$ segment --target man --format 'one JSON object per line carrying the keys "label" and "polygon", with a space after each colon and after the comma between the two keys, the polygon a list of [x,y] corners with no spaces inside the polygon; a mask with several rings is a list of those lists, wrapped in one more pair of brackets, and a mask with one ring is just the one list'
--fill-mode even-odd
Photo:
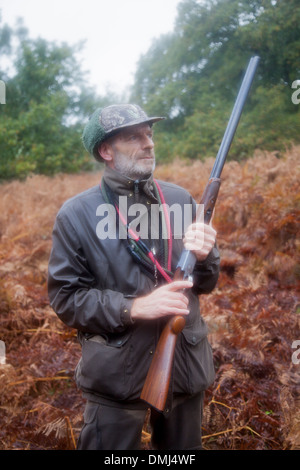
{"label": "man", "polygon": [[[174,207],[182,209],[196,205],[188,192],[174,184],[157,181],[153,176],[155,161],[152,124],[164,118],[150,117],[137,105],[114,105],[95,111],[82,134],[84,146],[97,159],[106,163],[101,184],[84,192],[67,201],[58,213],[53,232],[53,246],[49,263],[49,294],[51,305],[61,320],[77,330],[82,349],[82,357],[76,369],[76,381],[87,400],[84,416],[84,425],[79,438],[78,449],[131,450],[140,448],[142,429],[148,407],[139,397],[161,332],[169,314],[185,315],[187,324],[177,340],[172,381],[166,407],[163,413],[151,409],[152,445],[158,449],[201,449],[201,420],[204,390],[212,383],[214,376],[211,348],[207,340],[207,328],[199,312],[198,294],[209,292],[215,287],[219,272],[219,255],[215,246],[216,232],[211,226],[198,222],[183,228],[185,236],[178,237],[178,224],[164,209]],[[194,252],[197,258],[192,281],[171,281],[183,247]],[[141,214],[136,218],[136,206]]]}

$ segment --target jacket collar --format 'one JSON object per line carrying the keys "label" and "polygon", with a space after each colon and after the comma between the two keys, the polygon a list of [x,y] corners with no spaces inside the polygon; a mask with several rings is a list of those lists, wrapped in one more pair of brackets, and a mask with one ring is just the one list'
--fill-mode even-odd
{"label": "jacket collar", "polygon": [[134,180],[109,167],[106,166],[104,171],[103,178],[105,182],[115,194],[123,195],[127,196],[135,190],[138,190],[139,193],[144,192],[148,197],[152,197],[156,200],[153,190],[153,175],[152,173],[147,177],[141,180]]}

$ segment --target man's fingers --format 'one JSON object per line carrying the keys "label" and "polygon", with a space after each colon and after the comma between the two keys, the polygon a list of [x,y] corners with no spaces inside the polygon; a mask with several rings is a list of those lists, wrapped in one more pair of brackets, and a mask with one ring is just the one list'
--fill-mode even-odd
{"label": "man's fingers", "polygon": [[198,260],[201,261],[205,259],[208,255],[212,249],[215,244],[217,232],[209,223],[209,225],[202,222],[195,222],[188,227],[183,240],[184,246],[187,250],[194,252]]}
{"label": "man's fingers", "polygon": [[131,316],[133,319],[137,318],[152,319],[171,314],[188,315],[189,313],[188,305],[189,301],[186,295],[182,291],[185,289],[191,288],[194,284],[190,281],[182,280],[178,280],[162,286],[156,289],[146,296],[135,299],[131,309]]}
{"label": "man's fingers", "polygon": [[172,291],[176,291],[190,288],[193,286],[193,282],[186,280],[180,280],[178,281],[173,281],[173,282],[166,285],[167,290]]}
{"label": "man's fingers", "polygon": [[178,307],[169,307],[165,309],[165,310],[161,316],[168,315],[182,315],[186,316],[189,315],[190,311],[187,309],[182,308]]}
{"label": "man's fingers", "polygon": [[190,225],[187,229],[185,235],[185,239],[193,239],[197,238],[199,239],[210,238],[215,239],[216,235],[216,230],[210,225],[208,225],[204,223],[198,223],[200,222]]}

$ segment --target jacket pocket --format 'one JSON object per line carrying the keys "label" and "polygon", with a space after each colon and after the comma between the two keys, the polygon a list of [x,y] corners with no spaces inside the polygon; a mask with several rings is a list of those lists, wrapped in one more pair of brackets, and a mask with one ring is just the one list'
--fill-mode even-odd
{"label": "jacket pocket", "polygon": [[194,394],[205,390],[213,383],[215,376],[215,371],[213,361],[212,349],[208,341],[206,331],[200,330],[191,327],[183,330],[180,336],[180,346],[176,352],[175,360],[174,383],[174,391],[177,393],[183,393]]}
{"label": "jacket pocket", "polygon": [[82,351],[82,356],[76,368],[75,375],[75,379],[78,387],[84,391],[117,400],[122,400],[126,399],[130,391],[131,382],[128,376],[128,372],[131,362],[131,348],[128,340],[132,334],[130,333],[119,335],[114,335],[113,339],[107,336],[95,335],[82,335],[81,339]]}

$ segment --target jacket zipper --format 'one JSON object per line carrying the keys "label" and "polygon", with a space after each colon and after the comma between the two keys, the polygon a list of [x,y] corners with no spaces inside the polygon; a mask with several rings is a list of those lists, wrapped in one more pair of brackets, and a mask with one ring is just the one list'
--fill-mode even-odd
{"label": "jacket zipper", "polygon": [[135,202],[139,202],[139,180],[135,180],[134,183],[134,190]]}

